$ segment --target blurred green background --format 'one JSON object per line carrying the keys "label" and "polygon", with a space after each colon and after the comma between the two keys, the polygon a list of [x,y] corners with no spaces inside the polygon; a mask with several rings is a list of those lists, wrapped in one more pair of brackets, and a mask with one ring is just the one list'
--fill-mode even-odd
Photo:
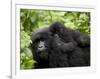
{"label": "blurred green background", "polygon": [[25,9],[21,9],[20,12],[20,20],[21,36],[21,44],[20,49],[21,47],[20,52],[20,68],[23,69],[29,69],[34,68],[34,63],[35,63],[37,62],[33,60],[32,53],[30,49],[30,41],[31,35],[33,31],[39,28],[48,27],[49,27],[50,24],[54,22],[58,21],[64,24],[65,26],[75,30],[77,30],[84,33],[88,35],[90,35],[90,12],[79,12],[65,11],[61,11],[45,10],[39,10]]}

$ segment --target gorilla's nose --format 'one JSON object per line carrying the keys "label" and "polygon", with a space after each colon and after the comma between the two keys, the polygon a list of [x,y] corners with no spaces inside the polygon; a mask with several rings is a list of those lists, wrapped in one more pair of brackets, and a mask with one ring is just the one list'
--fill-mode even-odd
{"label": "gorilla's nose", "polygon": [[38,48],[43,48],[43,46],[39,46]]}
{"label": "gorilla's nose", "polygon": [[46,48],[43,46],[39,46],[38,49],[40,51],[44,51]]}

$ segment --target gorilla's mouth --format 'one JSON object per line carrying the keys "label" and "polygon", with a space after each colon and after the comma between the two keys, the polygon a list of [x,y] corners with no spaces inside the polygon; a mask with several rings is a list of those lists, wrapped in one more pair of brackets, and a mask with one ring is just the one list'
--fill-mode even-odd
{"label": "gorilla's mouth", "polygon": [[46,51],[46,49],[39,49],[38,48],[37,53],[41,53]]}

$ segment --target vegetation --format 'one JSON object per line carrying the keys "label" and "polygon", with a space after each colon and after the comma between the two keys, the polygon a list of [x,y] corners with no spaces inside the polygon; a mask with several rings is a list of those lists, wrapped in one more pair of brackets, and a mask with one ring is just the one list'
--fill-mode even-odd
{"label": "vegetation", "polygon": [[48,27],[49,27],[50,24],[56,21],[58,21],[64,24],[65,26],[75,30],[77,30],[84,33],[88,35],[90,35],[90,13],[88,12],[80,12],[64,11],[55,11],[51,10],[53,11],[47,10],[39,10],[25,9],[21,9],[20,12],[20,19],[21,35],[21,44],[20,59],[20,65],[21,69],[29,69],[34,68],[34,63],[35,63],[37,62],[33,60],[32,54],[30,48],[30,41],[31,35],[33,31],[39,28]]}

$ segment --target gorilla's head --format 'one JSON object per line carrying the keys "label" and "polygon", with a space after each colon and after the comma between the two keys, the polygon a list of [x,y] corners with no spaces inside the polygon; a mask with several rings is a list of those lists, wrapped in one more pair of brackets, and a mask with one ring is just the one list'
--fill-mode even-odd
{"label": "gorilla's head", "polygon": [[42,28],[44,29],[39,29],[34,32],[33,32],[31,40],[32,41],[31,44],[33,55],[34,57],[37,61],[40,60],[38,61],[43,60],[47,60],[48,58],[49,47],[49,43],[51,38],[51,34],[48,29],[49,28]]}

